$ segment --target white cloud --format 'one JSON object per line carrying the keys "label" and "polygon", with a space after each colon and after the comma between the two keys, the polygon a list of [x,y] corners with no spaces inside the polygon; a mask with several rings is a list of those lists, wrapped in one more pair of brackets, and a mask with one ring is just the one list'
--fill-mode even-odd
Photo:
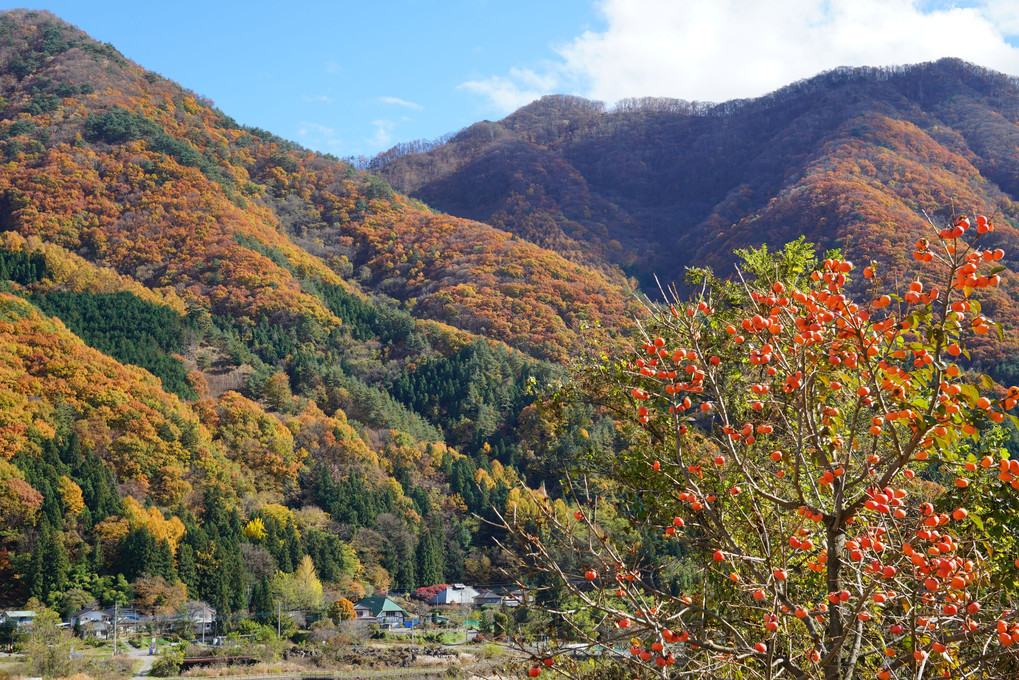
{"label": "white cloud", "polygon": [[320,95],[316,96],[305,96],[302,98],[304,102],[315,103],[330,103],[335,101],[335,98],[330,96],[324,95]]}
{"label": "white cloud", "polygon": [[388,148],[392,143],[392,133],[398,125],[395,121],[381,119],[372,121],[372,125],[376,128],[374,134],[367,140],[370,147],[375,148]]}
{"label": "white cloud", "polygon": [[324,72],[331,75],[337,75],[343,73],[343,68],[338,62],[334,61],[326,61],[323,67]]}
{"label": "white cloud", "polygon": [[985,0],[982,4],[983,11],[1004,35],[1014,38],[1019,36],[1019,4],[1012,0]]}
{"label": "white cloud", "polygon": [[508,112],[526,104],[543,95],[554,91],[561,86],[563,80],[560,66],[552,64],[547,66],[547,71],[540,74],[534,70],[513,68],[507,77],[497,76],[464,82],[457,87],[487,97],[497,109]]}
{"label": "white cloud", "polygon": [[309,147],[330,152],[337,152],[342,151],[343,143],[338,137],[335,129],[327,126],[307,121],[301,121],[298,125],[298,129],[297,134],[303,144]]}
{"label": "white cloud", "polygon": [[611,103],[625,97],[653,96],[672,97],[695,101],[717,101],[762,95],[787,84],[838,66],[878,66],[924,62],[952,56],[1010,74],[1019,74],[1019,50],[1005,39],[1019,34],[1019,4],[1012,0],[982,0],[976,7],[930,7],[915,0],[604,0],[599,5],[608,26],[601,32],[588,31],[556,49],[561,59],[537,70],[513,69],[509,74],[463,83],[460,87],[487,97],[493,106],[507,112],[545,93],[568,92]]}
{"label": "white cloud", "polygon": [[419,104],[396,97],[388,96],[382,96],[377,99],[382,103],[395,105],[416,110],[421,110],[424,108]]}

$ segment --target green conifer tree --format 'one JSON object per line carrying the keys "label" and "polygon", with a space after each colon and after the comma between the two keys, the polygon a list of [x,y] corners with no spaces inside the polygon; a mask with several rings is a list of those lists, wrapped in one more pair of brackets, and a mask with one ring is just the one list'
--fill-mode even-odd
{"label": "green conifer tree", "polygon": [[186,586],[190,597],[194,598],[198,596],[199,590],[199,577],[194,548],[188,543],[183,543],[178,547],[177,558],[177,573]]}
{"label": "green conifer tree", "polygon": [[417,568],[418,582],[424,586],[434,585],[442,582],[442,564],[439,544],[435,536],[428,526],[424,526],[419,539],[417,554],[418,563]]}
{"label": "green conifer tree", "polygon": [[272,599],[271,590],[268,578],[264,578],[256,582],[253,587],[249,604],[249,610],[253,618],[260,623],[267,624],[274,618],[275,606]]}

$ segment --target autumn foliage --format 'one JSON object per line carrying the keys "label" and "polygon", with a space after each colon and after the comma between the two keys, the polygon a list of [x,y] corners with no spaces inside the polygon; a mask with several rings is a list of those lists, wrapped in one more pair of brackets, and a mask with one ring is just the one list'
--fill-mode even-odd
{"label": "autumn foliage", "polygon": [[[687,266],[710,266],[719,272],[731,272],[733,250],[765,243],[775,248],[802,235],[826,248],[850,245],[857,261],[875,260],[904,277],[910,246],[926,232],[928,214],[940,222],[976,204],[997,215],[997,232],[989,241],[1010,253],[1002,265],[1014,268],[1019,191],[1014,121],[1019,119],[1019,92],[1013,77],[952,58],[929,63],[889,67],[841,67],[792,84],[761,97],[714,103],[648,97],[621,101],[612,106],[571,96],[547,95],[500,120],[480,122],[433,145],[400,145],[369,163],[398,190],[449,213],[485,221],[580,262],[609,271],[618,267],[641,280],[645,291],[655,293],[655,279],[678,282]],[[1001,382],[1019,374],[1013,359],[1016,342],[1007,335],[1004,342],[971,344],[971,355]],[[1019,315],[1014,276],[980,299],[1005,329],[1015,328]]]}
{"label": "autumn foliage", "polygon": [[[738,282],[730,284],[701,271],[691,300],[650,305],[643,344],[619,363],[601,361],[577,375],[578,382],[633,431],[633,447],[611,460],[596,452],[586,473],[611,480],[629,513],[626,527],[603,525],[596,503],[570,517],[546,503],[541,525],[507,520],[506,527],[520,540],[522,563],[572,597],[572,605],[553,606],[560,636],[617,651],[603,662],[630,666],[637,676],[850,678],[1000,677],[1015,670],[1019,625],[1012,585],[1019,567],[1000,528],[1019,486],[1019,463],[994,444],[998,424],[1013,420],[1019,388],[1001,389],[959,367],[970,337],[1001,337],[972,296],[978,288],[996,286],[1001,252],[980,247],[993,225],[982,217],[955,220],[909,249],[916,266],[904,295],[890,293],[880,265],[858,266],[834,252],[818,263],[800,240],[777,253],[746,251]],[[684,590],[668,586],[668,564],[644,561],[642,545],[674,541],[692,570]],[[529,674],[548,665],[569,675],[577,671],[551,648]],[[569,486],[581,502],[593,494],[584,476]],[[846,290],[853,278],[865,294],[856,300]],[[535,592],[536,602],[550,602],[547,588]]]}
{"label": "autumn foliage", "polygon": [[[621,276],[607,277],[487,225],[436,213],[345,162],[303,149],[264,130],[239,125],[210,101],[147,70],[45,11],[0,12],[0,508],[0,604],[18,606],[32,596],[56,606],[86,592],[106,607],[126,595],[130,581],[161,585],[211,603],[220,613],[271,610],[269,581],[277,569],[289,575],[309,556],[321,581],[351,594],[393,585],[402,589],[463,579],[465,564],[491,565],[485,538],[465,529],[469,512],[484,512],[491,498],[501,508],[535,453],[517,419],[533,399],[525,386],[574,350],[582,321],[621,326],[632,303]],[[287,522],[268,513],[280,501],[294,506]]]}
{"label": "autumn foliage", "polygon": [[622,276],[613,280],[484,224],[433,213],[420,203],[395,194],[384,181],[356,171],[348,164],[304,150],[262,130],[244,129],[205,100],[127,61],[113,50],[99,50],[87,36],[45,14],[5,14],[0,33],[8,37],[5,59],[31,58],[31,70],[0,74],[5,113],[0,129],[0,202],[4,230],[49,243],[67,253],[82,253],[94,263],[215,314],[254,321],[265,319],[278,323],[308,318],[328,329],[343,323],[316,298],[314,284],[340,285],[354,273],[366,289],[378,289],[426,317],[502,340],[538,355],[559,358],[569,350],[579,320],[623,321],[628,303]]}

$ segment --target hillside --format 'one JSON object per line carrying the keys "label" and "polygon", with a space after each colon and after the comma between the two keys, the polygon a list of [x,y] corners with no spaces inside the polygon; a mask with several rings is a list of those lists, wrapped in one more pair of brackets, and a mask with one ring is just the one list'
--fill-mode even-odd
{"label": "hillside", "polygon": [[[706,264],[727,271],[733,249],[763,242],[775,247],[802,234],[825,247],[851,245],[855,256],[894,264],[894,257],[930,229],[926,216],[941,224],[954,214],[978,212],[994,215],[998,228],[988,245],[1014,245],[1019,211],[1019,81],[954,59],[933,63],[887,69],[839,69],[787,87],[763,98],[711,105],[661,99],[626,100],[609,111],[600,103],[567,96],[547,96],[496,122],[476,123],[445,143],[423,151],[413,144],[394,148],[369,164],[396,188],[451,214],[482,220],[603,271],[621,268],[654,290],[653,273],[664,281],[680,281],[685,266]],[[1019,327],[1017,277],[1006,276],[1006,285],[990,302],[1009,330]],[[978,360],[1004,378],[1019,371],[1007,357],[1017,347],[1011,339],[1004,354],[978,354]],[[1006,260],[1009,273],[1018,265]]]}
{"label": "hillside", "polygon": [[393,191],[384,181],[257,129],[244,128],[204,99],[132,62],[47,13],[17,10],[0,14],[0,350],[5,355],[0,426],[0,602],[20,605],[31,595],[63,610],[93,600],[105,605],[161,586],[163,595],[205,599],[222,612],[262,611],[276,570],[291,575],[306,555],[331,593],[492,578],[489,535],[471,516],[510,503],[524,483],[539,484],[543,456],[570,456],[573,440],[550,441],[533,413],[531,383],[550,381],[577,343],[585,322],[621,328],[634,303],[622,275],[602,274],[485,224],[443,215]]}

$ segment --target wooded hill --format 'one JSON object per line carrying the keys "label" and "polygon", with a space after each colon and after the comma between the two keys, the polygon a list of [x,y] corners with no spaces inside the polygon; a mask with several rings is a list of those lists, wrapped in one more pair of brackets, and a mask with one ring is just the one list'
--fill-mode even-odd
{"label": "wooded hill", "polygon": [[622,275],[597,273],[507,232],[433,211],[335,158],[312,153],[263,130],[244,128],[199,96],[145,69],[46,12],[16,11],[0,14],[0,353],[0,602],[19,605],[34,596],[62,610],[135,598],[151,607],[171,607],[183,597],[206,600],[222,612],[266,614],[275,573],[292,575],[308,555],[328,591],[353,594],[373,588],[409,588],[467,579],[480,585],[494,581],[490,536],[472,515],[518,502],[523,484],[539,485],[547,459],[569,456],[585,437],[612,437],[610,422],[566,424],[567,436],[553,439],[533,407],[532,385],[550,382],[580,336],[582,322],[622,328],[634,302]]}
{"label": "wooded hill", "polygon": [[[682,280],[684,267],[707,264],[728,272],[732,250],[763,242],[776,247],[801,235],[825,247],[850,246],[854,257],[884,262],[889,276],[901,271],[895,260],[921,236],[930,236],[929,216],[940,228],[955,214],[987,213],[998,225],[989,246],[1015,246],[1019,204],[1019,80],[951,58],[939,62],[892,68],[841,68],[791,85],[762,98],[713,104],[649,98],[623,101],[610,110],[598,102],[563,96],[547,96],[496,122],[479,122],[438,145],[412,143],[399,146],[368,163],[397,189],[451,214],[482,220],[605,272],[618,268],[638,278],[649,292],[655,292],[654,274],[665,283]],[[1018,327],[1016,262],[1004,260],[1006,285],[989,298],[991,311],[1012,330]],[[1019,375],[1012,338],[996,351],[977,350],[978,364],[1004,380]]]}

